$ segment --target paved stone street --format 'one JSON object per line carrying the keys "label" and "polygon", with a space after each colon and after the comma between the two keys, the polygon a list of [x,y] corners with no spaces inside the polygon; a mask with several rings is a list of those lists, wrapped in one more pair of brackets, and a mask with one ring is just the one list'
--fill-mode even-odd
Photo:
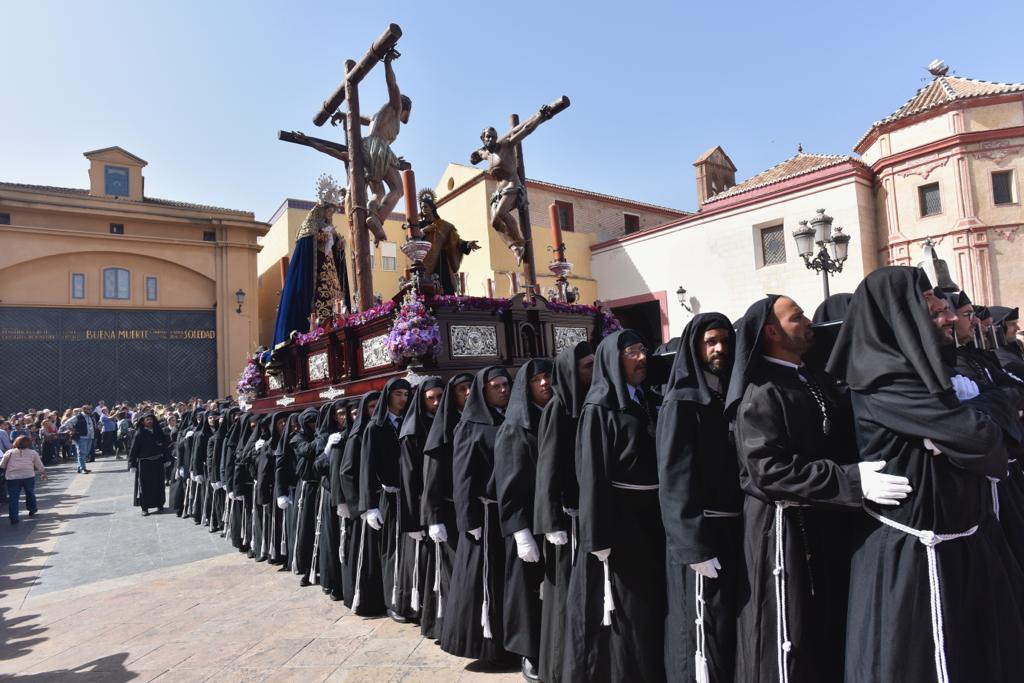
{"label": "paved stone street", "polygon": [[467,670],[468,661],[448,656],[432,641],[421,638],[415,626],[397,624],[386,618],[362,619],[324,596],[316,586],[301,588],[296,576],[245,558],[216,534],[166,513],[145,518],[130,503],[132,484],[123,462],[104,458],[93,464],[93,475],[77,475],[71,463],[50,469],[51,479],[38,487],[40,513],[14,527],[0,519],[0,679],[23,681],[232,681],[465,681],[522,681],[518,673],[486,673]]}

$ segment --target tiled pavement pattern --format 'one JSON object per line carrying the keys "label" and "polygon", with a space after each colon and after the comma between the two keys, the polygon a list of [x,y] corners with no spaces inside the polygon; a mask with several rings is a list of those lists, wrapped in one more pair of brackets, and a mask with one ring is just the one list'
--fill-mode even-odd
{"label": "tiled pavement pattern", "polygon": [[51,480],[39,486],[40,514],[13,527],[0,517],[0,679],[29,682],[60,681],[119,683],[125,681],[275,681],[395,681],[480,681],[497,682],[522,680],[520,674],[467,671],[468,661],[446,655],[434,642],[420,637],[416,627],[381,618],[368,620],[350,614],[342,604],[329,601],[316,586],[299,588],[297,576],[246,559],[217,535],[167,513],[144,518],[130,503],[131,481],[122,461],[98,460],[91,475],[77,475],[70,464],[51,469]]}

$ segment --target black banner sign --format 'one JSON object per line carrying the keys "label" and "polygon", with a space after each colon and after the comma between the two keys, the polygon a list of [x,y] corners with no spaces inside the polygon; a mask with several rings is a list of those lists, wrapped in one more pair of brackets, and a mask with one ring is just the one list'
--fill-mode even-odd
{"label": "black banner sign", "polygon": [[4,387],[0,394],[0,415],[33,407],[59,409],[104,400],[108,405],[125,400],[135,402],[146,400],[165,402],[196,396],[213,399],[217,391],[216,325],[213,311],[165,311],[112,309],[0,307],[0,373]]}

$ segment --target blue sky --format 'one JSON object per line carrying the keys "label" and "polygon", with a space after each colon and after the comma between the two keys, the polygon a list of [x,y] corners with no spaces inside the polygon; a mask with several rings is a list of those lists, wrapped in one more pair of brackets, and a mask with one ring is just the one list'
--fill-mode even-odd
{"label": "blue sky", "polygon": [[[394,147],[414,165],[421,185],[434,184],[448,161],[466,162],[484,124],[504,128],[512,111],[525,115],[565,93],[573,106],[536,132],[525,145],[528,176],[683,209],[696,208],[692,161],[707,149],[721,143],[744,179],[794,154],[799,142],[810,152],[846,154],[874,121],[891,113],[927,82],[926,63],[939,56],[960,76],[1024,83],[1023,3],[1006,1],[978,4],[943,2],[776,3],[602,2],[365,2],[197,2],[68,2],[7,0],[0,7],[4,36],[0,62],[0,180],[77,187],[87,186],[85,151],[118,144],[150,162],[145,171],[147,195],[252,210],[265,221],[285,197],[310,197],[316,177],[325,170],[341,178],[340,164],[308,149],[276,141],[276,130],[286,128],[340,140],[340,131],[314,128],[310,118],[341,79],[344,58],[359,58],[391,20],[404,28],[396,70],[401,88],[415,101],[411,120]],[[384,98],[383,70],[372,72],[360,94],[365,113],[377,109]]]}

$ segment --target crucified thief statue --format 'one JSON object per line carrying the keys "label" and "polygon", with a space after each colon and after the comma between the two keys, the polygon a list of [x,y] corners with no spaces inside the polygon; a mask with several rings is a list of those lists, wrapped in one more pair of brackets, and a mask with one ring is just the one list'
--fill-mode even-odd
{"label": "crucified thief statue", "polygon": [[516,147],[543,122],[549,119],[555,114],[550,105],[543,105],[538,112],[500,137],[494,127],[485,128],[480,136],[483,146],[470,154],[470,162],[474,165],[486,159],[489,164],[487,172],[498,181],[497,190],[491,195],[491,224],[516,257],[517,263],[521,265],[526,246],[523,234],[512,211],[519,208],[525,196],[525,188],[517,170]]}
{"label": "crucified thief statue", "polygon": [[[361,139],[365,179],[373,194],[372,199],[368,202],[366,224],[373,236],[375,245],[387,239],[383,224],[401,198],[403,190],[400,171],[409,167],[403,158],[395,155],[390,147],[398,137],[401,125],[408,123],[412,105],[411,99],[399,91],[392,63],[400,55],[393,47],[383,58],[388,95],[388,100],[372,118],[367,135]],[[343,118],[339,112],[330,117],[332,125],[336,125]]]}

